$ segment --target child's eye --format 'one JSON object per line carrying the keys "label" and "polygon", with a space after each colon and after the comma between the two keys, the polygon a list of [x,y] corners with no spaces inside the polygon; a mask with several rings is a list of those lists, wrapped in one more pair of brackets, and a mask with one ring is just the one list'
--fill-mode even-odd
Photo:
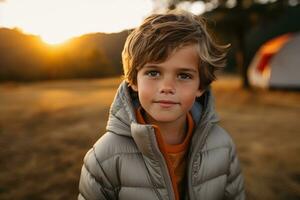
{"label": "child's eye", "polygon": [[153,71],[155,70],[146,72],[146,75],[150,77],[157,77],[161,74],[157,71]]}
{"label": "child's eye", "polygon": [[188,79],[192,79],[192,75],[185,73],[180,73],[178,76],[178,78],[184,80]]}

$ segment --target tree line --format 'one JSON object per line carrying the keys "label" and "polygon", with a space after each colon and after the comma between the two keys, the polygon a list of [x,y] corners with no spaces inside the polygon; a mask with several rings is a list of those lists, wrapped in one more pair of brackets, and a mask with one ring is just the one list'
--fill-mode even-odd
{"label": "tree line", "polygon": [[122,72],[121,53],[128,31],[110,34],[98,33],[89,34],[74,38],[61,45],[48,45],[42,41],[40,37],[32,35],[27,35],[15,29],[0,28],[0,81],[32,81],[50,79],[83,78],[98,78],[110,76],[120,75]]}

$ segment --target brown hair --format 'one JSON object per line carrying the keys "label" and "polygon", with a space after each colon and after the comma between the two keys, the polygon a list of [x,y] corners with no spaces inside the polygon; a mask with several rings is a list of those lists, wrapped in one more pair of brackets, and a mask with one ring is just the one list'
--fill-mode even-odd
{"label": "brown hair", "polygon": [[210,83],[216,79],[215,72],[216,70],[225,67],[227,48],[231,45],[219,45],[214,42],[208,33],[205,22],[202,18],[185,11],[171,11],[165,14],[152,14],[143,21],[141,25],[132,31],[127,38],[122,54],[122,58],[125,80],[131,85],[137,83],[137,73],[146,63],[151,62],[159,63],[165,61],[172,52],[184,46],[196,43],[199,56],[199,66],[200,88],[204,89],[211,84]]}

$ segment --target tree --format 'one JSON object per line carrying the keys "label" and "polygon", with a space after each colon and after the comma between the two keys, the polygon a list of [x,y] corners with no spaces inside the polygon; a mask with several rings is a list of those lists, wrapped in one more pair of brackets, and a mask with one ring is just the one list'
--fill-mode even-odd
{"label": "tree", "polygon": [[[249,88],[250,86],[248,80],[247,73],[250,59],[249,56],[254,56],[246,52],[250,50],[248,50],[246,44],[246,36],[250,29],[258,24],[261,20],[268,20],[269,16],[272,20],[277,17],[289,6],[288,1],[280,0],[275,1],[267,0],[201,0],[197,1],[202,1],[206,5],[212,5],[213,9],[204,13],[203,16],[209,16],[209,18],[214,18],[217,27],[223,32],[227,31],[228,27],[231,27],[233,36],[235,39],[235,44],[237,48],[237,51],[235,51],[235,58],[238,70],[243,79],[243,88]],[[167,0],[168,3],[167,6],[169,10],[175,9],[180,3],[185,2],[182,0]],[[188,0],[187,2],[193,2],[198,0]],[[223,17],[221,18],[215,17],[218,15]],[[252,16],[256,16],[255,18]]]}

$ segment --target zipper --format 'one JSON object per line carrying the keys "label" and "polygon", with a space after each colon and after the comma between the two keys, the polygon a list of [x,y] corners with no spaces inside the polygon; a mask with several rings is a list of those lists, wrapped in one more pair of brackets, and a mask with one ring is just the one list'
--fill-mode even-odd
{"label": "zipper", "polygon": [[[158,160],[162,166],[163,174],[162,174],[166,183],[166,188],[168,193],[168,197],[169,195],[170,199],[172,199],[176,200],[175,195],[175,194],[172,182],[171,177],[169,173],[170,173],[168,169],[167,163],[164,157],[164,156],[160,150],[156,148],[152,148],[156,151],[155,154],[158,155],[159,159]],[[150,137],[155,138],[153,139],[157,142],[156,136],[155,134],[155,130],[153,126],[152,128],[153,134],[150,134]]]}
{"label": "zipper", "polygon": [[[167,192],[170,199],[171,200],[176,200],[176,197],[172,182],[171,177],[169,173],[167,160],[164,157],[163,153],[161,152],[159,142],[156,137],[155,127],[153,126],[147,126],[148,130],[150,134],[146,134],[149,135],[149,139],[151,146],[152,151],[153,149],[153,154],[155,155],[156,159],[160,165],[160,166],[162,173],[162,177],[165,183]],[[145,162],[144,160],[144,162],[145,164],[150,178],[153,185],[157,188],[155,183],[154,180],[153,180]],[[143,125],[145,123],[141,115],[141,121]],[[159,193],[158,197],[160,198],[161,196]],[[155,190],[157,193],[158,194],[157,190],[155,188]],[[157,146],[154,145],[156,144]]]}
{"label": "zipper", "polygon": [[[199,126],[200,132],[202,132],[202,134],[195,139],[198,141],[194,146],[195,147],[191,150],[193,151],[189,153],[189,159],[187,168],[188,178],[187,176],[188,186],[188,195],[190,200],[196,199],[192,188],[192,178],[194,174],[198,171],[202,161],[201,154],[201,153],[196,150],[202,149],[205,143],[206,139],[208,135],[208,132],[212,126],[212,125],[209,121],[206,125],[202,125],[201,129]],[[195,167],[193,165],[194,159],[196,154],[199,154],[199,160],[198,167],[195,171]],[[201,136],[202,135],[202,138]],[[198,139],[199,137],[199,140]]]}
{"label": "zipper", "polygon": [[[170,178],[173,191],[174,197],[175,200],[179,200],[179,194],[176,183],[176,180],[171,177],[175,177],[175,173],[173,168],[172,167],[170,159],[169,159],[167,154],[166,156],[166,151],[164,155],[163,153],[164,159],[165,157],[165,162],[167,166],[167,170]],[[175,183],[175,189],[174,187],[173,183],[174,185]],[[176,198],[177,196],[178,198],[178,199]],[[170,168],[170,172],[169,170]]]}

